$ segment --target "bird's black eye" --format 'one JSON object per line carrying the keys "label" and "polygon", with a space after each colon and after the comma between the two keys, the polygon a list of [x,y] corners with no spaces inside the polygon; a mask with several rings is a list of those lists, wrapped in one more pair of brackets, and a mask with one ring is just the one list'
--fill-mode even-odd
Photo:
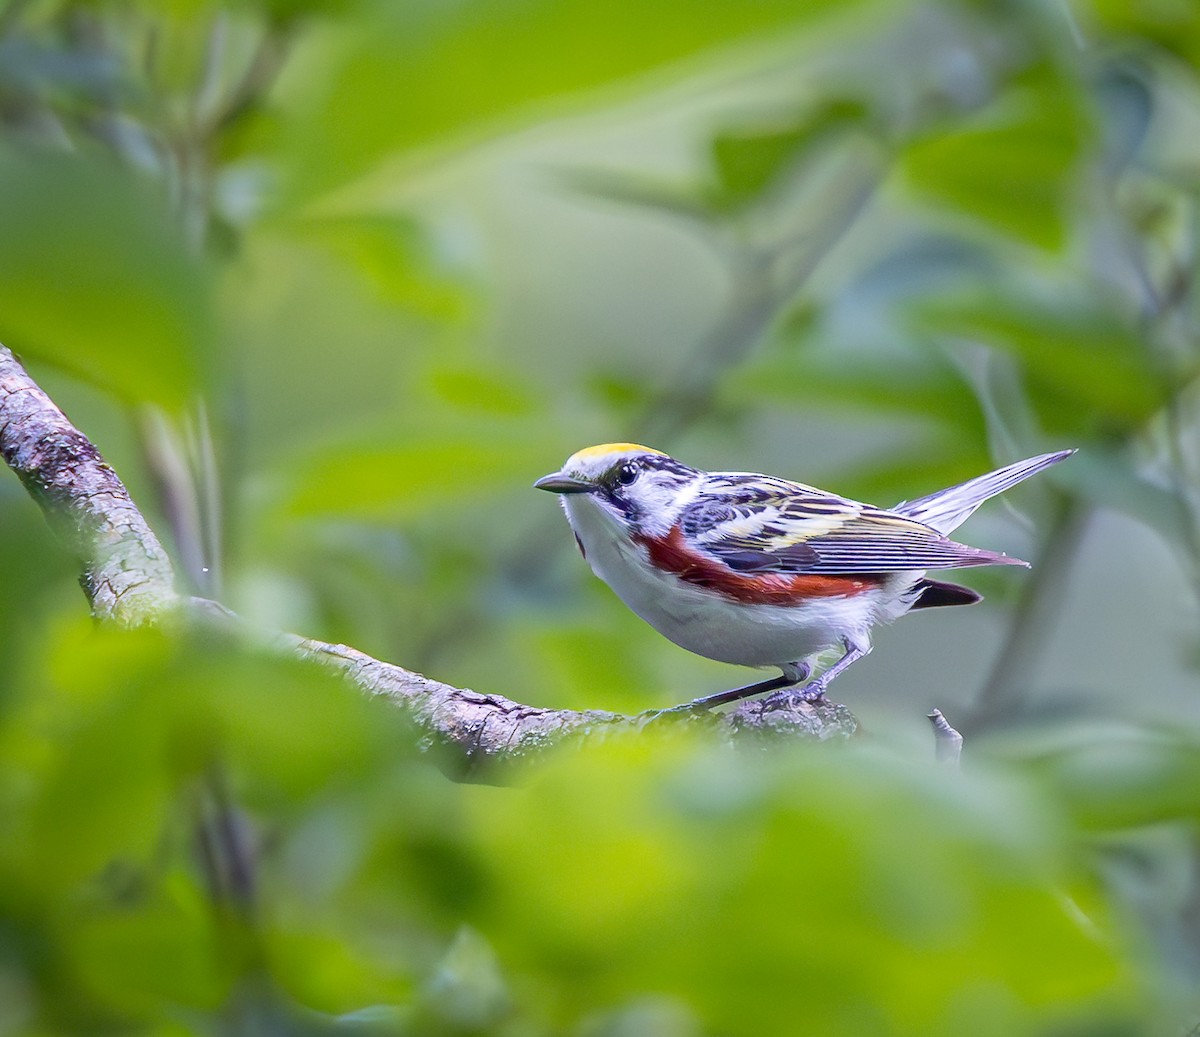
{"label": "bird's black eye", "polygon": [[634,482],[639,473],[639,466],[633,462],[625,462],[616,469],[613,477],[616,484],[627,486]]}

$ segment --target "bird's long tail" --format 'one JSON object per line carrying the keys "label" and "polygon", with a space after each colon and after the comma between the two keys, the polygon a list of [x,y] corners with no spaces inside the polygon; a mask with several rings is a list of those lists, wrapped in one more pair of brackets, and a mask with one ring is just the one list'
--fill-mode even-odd
{"label": "bird's long tail", "polygon": [[944,534],[949,534],[961,524],[986,500],[1008,489],[1035,474],[1067,458],[1077,451],[1071,449],[1040,455],[1017,462],[949,488],[938,491],[912,501],[903,502],[891,510],[931,527]]}

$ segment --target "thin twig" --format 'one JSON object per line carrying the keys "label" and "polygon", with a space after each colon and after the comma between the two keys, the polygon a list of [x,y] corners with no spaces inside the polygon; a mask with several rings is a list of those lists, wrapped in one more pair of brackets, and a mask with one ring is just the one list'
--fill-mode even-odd
{"label": "thin twig", "polygon": [[166,520],[183,581],[198,593],[211,597],[210,585],[205,578],[210,565],[206,552],[199,494],[195,477],[174,420],[156,406],[142,410],[139,431],[143,455],[153,479],[162,511]]}
{"label": "thin twig", "polygon": [[189,444],[198,486],[201,510],[201,527],[207,563],[204,570],[203,593],[211,597],[221,595],[223,587],[223,517],[224,513],[222,489],[212,428],[204,401],[197,401],[195,426],[189,425]]}
{"label": "thin twig", "polygon": [[[874,196],[885,172],[882,160],[874,164],[867,160],[855,165],[850,179],[838,182],[842,193],[829,207],[827,216],[801,239],[803,245],[731,247],[726,252],[731,279],[730,300],[722,316],[685,359],[658,397],[649,403],[635,427],[638,437],[665,443],[673,440],[708,412],[721,377],[742,362],[763,339],[782,309],[794,301],[832,250],[844,239]],[[792,266],[782,277],[775,272],[791,258]]]}
{"label": "thin twig", "polygon": [[212,112],[217,108],[220,89],[222,67],[228,47],[229,19],[227,12],[219,10],[215,13],[206,41],[203,61],[198,82],[190,103],[187,132],[192,138],[198,139],[203,135],[202,127],[209,123]]}
{"label": "thin twig", "polygon": [[1005,639],[988,678],[977,697],[974,706],[964,727],[974,734],[1016,713],[1024,703],[1034,667],[1054,629],[1052,619],[1062,599],[1066,580],[1081,542],[1084,528],[1092,513],[1091,506],[1079,498],[1070,497],[1060,504],[1031,575],[1025,586]]}
{"label": "thin twig", "polygon": [[264,29],[242,75],[221,106],[216,110],[204,129],[205,134],[211,136],[230,127],[262,101],[282,69],[289,52],[290,35],[277,25],[269,24]]}
{"label": "thin twig", "polygon": [[962,735],[950,725],[940,710],[935,708],[928,716],[935,736],[935,754],[937,762],[948,764],[957,767],[960,762],[963,739]]}

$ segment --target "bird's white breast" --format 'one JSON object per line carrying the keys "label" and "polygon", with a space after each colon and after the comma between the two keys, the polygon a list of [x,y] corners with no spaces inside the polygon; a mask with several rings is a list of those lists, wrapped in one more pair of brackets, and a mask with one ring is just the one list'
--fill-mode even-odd
{"label": "bird's white breast", "polygon": [[619,522],[584,495],[569,495],[561,498],[571,524],[580,540],[591,568],[636,614],[677,645],[702,656],[729,663],[750,666],[769,666],[801,661],[840,645],[846,636],[862,644],[869,643],[869,631],[874,622],[889,621],[907,609],[895,587],[873,588],[849,596],[815,598],[797,605],[749,604],[735,601],[652,566],[646,549],[633,541]]}

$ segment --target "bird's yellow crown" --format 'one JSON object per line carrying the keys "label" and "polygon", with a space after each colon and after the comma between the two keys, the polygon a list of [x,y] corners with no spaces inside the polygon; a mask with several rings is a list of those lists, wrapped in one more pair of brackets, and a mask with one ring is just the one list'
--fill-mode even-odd
{"label": "bird's yellow crown", "polygon": [[587,460],[611,454],[629,452],[641,452],[665,456],[664,452],[646,446],[630,443],[607,443],[593,446],[580,450],[573,456],[573,460]]}

